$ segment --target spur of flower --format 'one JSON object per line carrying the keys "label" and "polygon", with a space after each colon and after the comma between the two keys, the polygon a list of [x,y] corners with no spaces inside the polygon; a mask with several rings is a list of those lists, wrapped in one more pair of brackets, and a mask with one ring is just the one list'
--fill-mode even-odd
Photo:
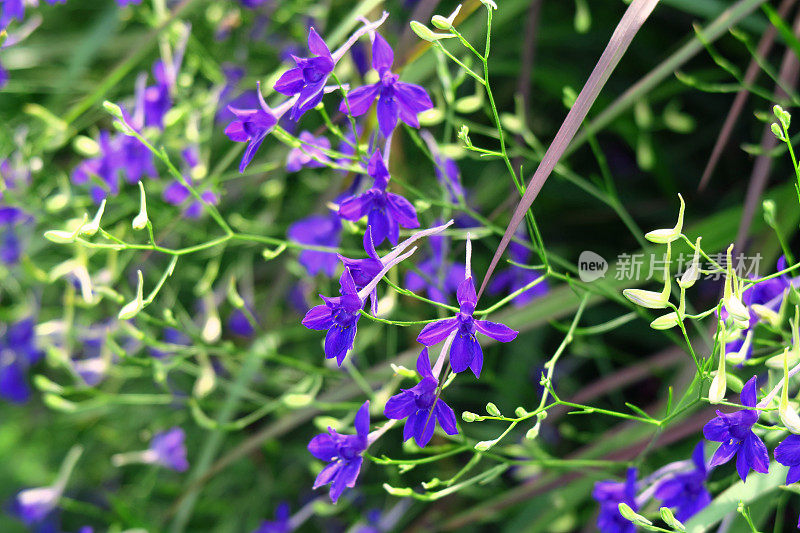
{"label": "spur of flower", "polygon": [[376,253],[371,259],[380,262],[382,266],[366,284],[359,288],[356,283],[349,267],[346,267],[340,278],[340,295],[336,297],[327,297],[320,295],[325,303],[314,307],[307,312],[301,324],[310,329],[327,330],[324,347],[325,354],[327,359],[335,358],[340,367],[347,353],[352,348],[357,330],[357,325],[366,297],[373,294],[377,285],[389,269],[409,257],[416,251],[416,246],[406,253],[402,252],[420,237],[435,234],[442,231],[452,223],[451,221],[444,225],[418,232],[401,243],[391,252],[382,258],[378,258]]}
{"label": "spur of flower", "polygon": [[437,422],[442,429],[449,435],[457,435],[456,419],[453,411],[438,395],[439,381],[436,375],[439,370],[438,365],[436,374],[431,368],[427,347],[424,348],[418,358],[416,368],[422,379],[418,384],[410,389],[403,390],[398,394],[393,396],[387,401],[384,411],[385,416],[390,419],[402,420],[407,418],[404,430],[404,441],[413,437],[419,447],[425,447],[431,439]]}
{"label": "spur of flower", "polygon": [[375,245],[379,245],[387,238],[393,245],[398,243],[400,227],[411,229],[419,227],[416,211],[413,206],[408,200],[401,196],[387,191],[390,175],[380,151],[376,150],[372,155],[368,163],[367,172],[374,180],[373,187],[360,195],[351,197],[340,203],[339,214],[342,218],[356,222],[366,215],[372,230],[372,235]]}
{"label": "spur of flower", "polygon": [[399,81],[399,76],[391,71],[394,58],[393,50],[382,36],[376,33],[372,45],[372,66],[378,73],[380,79],[377,83],[360,87],[349,92],[346,99],[342,101],[339,109],[341,113],[350,113],[353,117],[365,114],[377,97],[377,117],[380,130],[384,137],[388,138],[397,125],[398,119],[412,127],[419,128],[418,114],[433,107],[433,103],[425,90],[421,86]]}
{"label": "spur of flower", "polygon": [[360,408],[356,414],[354,423],[356,431],[356,435],[343,435],[328,427],[328,433],[319,434],[312,438],[308,445],[309,452],[316,458],[329,463],[317,476],[313,486],[314,489],[330,484],[329,494],[332,501],[336,502],[347,487],[354,487],[363,462],[362,454],[369,445],[369,402],[367,401]]}
{"label": "spur of flower", "polygon": [[417,337],[417,341],[426,346],[432,346],[444,340],[449,336],[454,336],[449,356],[453,371],[457,373],[462,372],[468,368],[472,370],[475,376],[479,378],[483,363],[483,354],[482,349],[476,337],[478,332],[500,342],[509,342],[515,339],[518,333],[505,325],[484,320],[476,320],[473,315],[477,304],[477,297],[470,266],[471,243],[468,237],[467,242],[467,255],[464,280],[459,284],[457,291],[457,298],[460,308],[459,313],[454,317],[433,322],[425,326]]}
{"label": "spur of flower", "polygon": [[736,456],[736,469],[743,482],[751,469],[760,473],[768,473],[769,459],[765,444],[752,430],[753,425],[758,421],[759,413],[755,408],[757,399],[757,379],[754,375],[745,385],[740,395],[741,404],[749,408],[730,413],[723,413],[717,410],[717,416],[706,424],[703,429],[703,433],[706,439],[721,443],[709,463],[709,468],[726,463]]}
{"label": "spur of flower", "polygon": [[387,17],[389,13],[384,13],[381,19],[372,23],[367,23],[356,31],[339,49],[332,53],[326,44],[313,27],[309,30],[308,41],[308,49],[313,55],[307,58],[292,56],[296,64],[295,68],[290,69],[283,74],[274,85],[274,89],[278,92],[288,96],[298,95],[293,103],[290,115],[291,120],[296,121],[307,111],[315,107],[322,99],[326,82],[332,73],[336,64],[361,36],[378,28]]}

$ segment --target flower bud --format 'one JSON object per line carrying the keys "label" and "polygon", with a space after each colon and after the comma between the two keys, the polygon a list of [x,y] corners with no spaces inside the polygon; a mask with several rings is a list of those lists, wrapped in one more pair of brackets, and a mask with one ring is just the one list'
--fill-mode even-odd
{"label": "flower bud", "polygon": [[680,237],[682,230],[685,207],[685,203],[681,195],[678,194],[680,205],[677,223],[672,229],[660,229],[649,232],[645,235],[646,239],[652,242],[660,244],[665,244],[674,241]]}
{"label": "flower bud", "polygon": [[698,237],[695,244],[695,249],[692,261],[678,282],[680,287],[686,289],[692,287],[700,276],[700,245],[701,237]]}
{"label": "flower bud", "polygon": [[463,413],[462,411],[462,420],[465,422],[470,423],[475,421],[479,417],[476,414],[468,411],[464,411]]}
{"label": "flower bud", "polygon": [[528,414],[528,412],[524,407],[520,406],[515,409],[515,414],[518,418],[522,418]]}
{"label": "flower bud", "polygon": [[724,400],[727,387],[726,376],[726,358],[724,350],[724,341],[720,340],[720,349],[718,370],[712,381],[708,394],[710,403],[715,404],[719,403]]}
{"label": "flower bud", "polygon": [[638,525],[645,525],[647,526],[652,525],[652,522],[643,516],[635,512],[627,503],[621,502],[618,507],[621,515],[628,520]]}
{"label": "flower bud", "polygon": [[773,112],[776,118],[778,119],[785,130],[789,129],[791,119],[791,115],[787,112],[779,105],[775,105],[773,108]]}
{"label": "flower bud", "polygon": [[102,105],[104,109],[110,114],[116,118],[121,119],[123,118],[123,114],[120,106],[112,102],[105,100]]}
{"label": "flower bud", "polygon": [[442,34],[433,32],[432,30],[420,22],[411,20],[410,25],[412,30],[417,36],[426,41],[433,42],[443,39],[452,38],[456,36],[449,34]]}
{"label": "flower bud", "polygon": [[137,270],[137,274],[138,280],[136,298],[127,304],[119,311],[118,318],[121,320],[127,320],[136,316],[144,307],[143,292],[143,278],[141,270]]}
{"label": "flower bud", "polygon": [[677,531],[682,532],[686,531],[686,527],[675,517],[671,509],[667,507],[660,507],[660,514],[662,519],[666,525]]}
{"label": "flower bud", "polygon": [[88,236],[92,236],[99,231],[100,225],[100,221],[105,209],[106,204],[106,200],[103,199],[99,208],[91,222],[82,225],[79,230],[80,234]]}
{"label": "flower bud", "polygon": [[146,198],[144,189],[143,185],[141,181],[138,182],[140,190],[140,208],[139,212],[132,222],[132,229],[139,230],[145,228],[148,222],[148,219],[146,205]]}
{"label": "flower bud", "polygon": [[650,328],[657,330],[665,330],[677,326],[679,322],[678,317],[676,312],[673,311],[668,313],[657,318],[650,323]]}
{"label": "flower bud", "polygon": [[416,372],[405,367],[401,365],[397,365],[392,363],[390,366],[395,373],[401,376],[408,378],[414,378],[418,375]]}
{"label": "flower bud", "polygon": [[497,417],[502,417],[501,413],[495,404],[491,402],[489,402],[486,406],[486,410],[489,415]]}

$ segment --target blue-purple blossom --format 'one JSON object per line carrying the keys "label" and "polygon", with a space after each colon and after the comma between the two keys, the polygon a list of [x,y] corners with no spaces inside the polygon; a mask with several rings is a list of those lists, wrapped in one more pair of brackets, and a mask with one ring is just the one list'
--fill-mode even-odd
{"label": "blue-purple blossom", "polygon": [[288,172],[295,172],[303,168],[321,168],[326,166],[325,162],[330,160],[323,150],[330,150],[331,146],[329,140],[323,136],[317,137],[307,131],[302,131],[298,137],[301,143],[300,147],[292,148],[287,155],[286,168]]}
{"label": "blue-purple blossom", "polygon": [[324,87],[335,66],[335,62],[327,45],[313,27],[309,30],[308,41],[308,49],[314,56],[307,58],[293,57],[297,67],[288,70],[275,83],[274,88],[277,92],[290,96],[298,94],[298,98],[291,109],[290,118],[295,121],[307,111],[315,107],[322,99]]}
{"label": "blue-purple blossom", "polygon": [[31,317],[8,325],[0,338],[0,397],[14,403],[24,403],[30,398],[31,392],[27,377],[30,367],[42,359],[44,353],[36,347],[34,330],[35,322]]}
{"label": "blue-purple blossom", "polygon": [[774,453],[775,458],[778,463],[789,467],[786,479],[786,484],[789,485],[800,481],[800,435],[790,434],[775,448]]}
{"label": "blue-purple blossom", "polygon": [[141,0],[117,0],[118,5],[121,7],[125,7],[129,5],[137,5],[141,3]]}
{"label": "blue-purple blossom", "polygon": [[22,21],[24,19],[25,9],[25,0],[4,0],[0,5],[0,30],[5,29],[12,20]]}
{"label": "blue-purple blossom", "polygon": [[236,335],[243,337],[251,337],[254,332],[254,328],[244,311],[240,309],[234,309],[229,316],[227,322],[227,329]]}
{"label": "blue-purple blossom", "polygon": [[[511,265],[507,268],[496,273],[493,277],[488,287],[488,292],[493,295],[500,294],[511,294],[527,286],[543,276],[535,271],[515,265]],[[547,282],[543,279],[539,283],[516,296],[513,300],[513,304],[518,308],[526,305],[536,298],[544,295],[548,292]],[[514,262],[524,264],[529,261],[532,251],[520,243],[512,242],[509,245],[509,255]]]}
{"label": "blue-purple blossom", "polygon": [[257,527],[252,533],[290,533],[293,529],[290,523],[290,508],[287,502],[282,502],[277,507],[275,511],[275,519],[271,521],[262,521],[258,528]]}
{"label": "blue-purple blossom", "polygon": [[408,228],[416,228],[420,226],[414,206],[402,196],[386,191],[391,176],[379,151],[375,151],[369,160],[367,169],[368,173],[375,181],[372,187],[361,195],[350,197],[339,204],[339,215],[348,220],[357,221],[366,216],[372,229],[372,237],[376,246],[381,244],[386,238],[394,245],[398,243],[399,233],[399,227]]}
{"label": "blue-purple blossom", "polygon": [[339,110],[343,113],[348,113],[348,105],[351,116],[359,116],[366,113],[377,97],[377,114],[380,131],[387,138],[395,128],[399,119],[412,127],[419,128],[418,114],[433,107],[433,103],[425,90],[417,85],[398,81],[399,76],[391,71],[394,58],[393,50],[382,36],[376,33],[372,45],[372,65],[379,75],[379,81],[374,84],[360,87],[347,93],[347,99],[342,101]]}
{"label": "blue-purple blossom", "polygon": [[357,435],[341,435],[329,426],[327,434],[319,434],[312,438],[308,445],[309,452],[316,458],[329,463],[317,476],[313,488],[317,488],[324,485],[330,484],[330,497],[335,503],[347,487],[354,487],[362,465],[363,459],[362,454],[367,448],[369,444],[369,402],[367,401],[361,407],[356,414],[354,423]]}
{"label": "blue-purple blossom", "polygon": [[149,127],[153,126],[163,130],[163,122],[165,114],[171,109],[172,103],[170,93],[171,80],[169,78],[165,64],[160,59],[153,64],[153,76],[156,82],[155,85],[146,87],[143,94],[145,115],[145,126]]}
{"label": "blue-purple blossom", "polygon": [[687,472],[678,473],[662,481],[656,486],[654,496],[662,501],[662,506],[676,509],[675,516],[679,521],[686,521],[708,505],[711,501],[711,496],[706,488],[705,484],[709,471],[706,466],[704,454],[704,442],[700,441],[696,446],[692,454],[691,460],[694,468]]}
{"label": "blue-purple blossom", "polygon": [[225,133],[233,142],[247,142],[248,144],[238,170],[242,173],[252,160],[256,152],[266,137],[275,126],[285,110],[281,105],[282,112],[278,115],[278,110],[271,109],[264,100],[259,85],[257,96],[260,108],[246,109],[239,109],[229,104],[228,108],[236,118],[226,128]]}
{"label": "blue-purple blossom", "polygon": [[332,73],[336,64],[357,40],[362,35],[377,28],[389,15],[385,12],[380,20],[366,24],[358,30],[338,49],[332,53],[326,44],[313,27],[309,29],[308,48],[312,56],[307,58],[292,56],[296,64],[295,68],[290,69],[283,74],[274,85],[274,89],[278,92],[288,96],[298,95],[290,114],[291,120],[297,120],[307,111],[315,107],[322,99],[326,82]]}
{"label": "blue-purple blossom", "polygon": [[179,472],[183,472],[187,470],[189,466],[187,459],[187,453],[185,445],[185,434],[181,427],[173,427],[171,429],[158,433],[152,438],[149,451],[152,453],[154,462],[168,468]]}
{"label": "blue-purple blossom", "polygon": [[447,295],[455,293],[463,277],[464,268],[447,259],[447,249],[448,241],[446,237],[437,235],[429,239],[431,251],[417,266],[419,272],[412,270],[406,272],[404,282],[404,288],[414,292],[420,292],[424,291],[429,299],[441,303],[447,303]]}
{"label": "blue-purple blossom", "polygon": [[0,206],[0,261],[6,264],[11,265],[18,263],[21,253],[21,245],[15,230],[16,225],[29,217],[23,213],[23,211],[17,208],[9,206]]}
{"label": "blue-purple blossom", "polygon": [[335,358],[340,367],[347,353],[352,347],[356,335],[358,322],[363,304],[350,271],[346,268],[340,278],[340,297],[327,297],[320,295],[326,304],[316,306],[308,311],[302,322],[305,327],[317,330],[327,330],[324,347],[325,355],[327,359]]}
{"label": "blue-purple blossom", "polygon": [[[290,225],[287,232],[288,238],[293,241],[302,244],[335,248],[339,246],[341,239],[341,221],[335,213],[324,215],[313,215],[299,220]],[[298,257],[300,264],[305,268],[309,275],[313,276],[321,272],[330,277],[334,277],[338,263],[337,253],[313,250],[302,250]]]}
{"label": "blue-purple blossom", "polygon": [[384,412],[386,418],[401,420],[407,418],[404,430],[404,441],[413,437],[419,447],[425,447],[431,439],[437,422],[442,429],[449,435],[457,435],[456,419],[453,411],[437,394],[439,383],[438,379],[432,371],[427,348],[424,348],[417,361],[417,370],[422,379],[418,384],[410,389],[404,389],[399,393],[393,396],[387,401]]}
{"label": "blue-purple blossom", "polygon": [[45,521],[55,509],[62,494],[60,488],[56,486],[49,486],[22,490],[16,495],[11,505],[11,513],[24,523],[29,526],[40,524]]}
{"label": "blue-purple blossom", "polygon": [[453,371],[457,373],[462,372],[468,368],[472,370],[475,376],[479,378],[483,363],[483,353],[480,345],[476,338],[477,331],[500,342],[509,342],[515,339],[518,333],[505,325],[484,320],[475,320],[473,316],[477,302],[477,297],[473,279],[467,271],[467,276],[459,285],[457,291],[457,298],[461,311],[453,318],[436,321],[426,325],[417,337],[417,341],[426,346],[432,346],[444,340],[452,334],[454,338],[450,350],[450,361]]}
{"label": "blue-purple blossom", "polygon": [[717,409],[717,416],[706,424],[703,429],[703,433],[706,439],[721,443],[711,459],[709,467],[714,467],[727,462],[736,456],[736,469],[743,482],[751,469],[761,473],[768,473],[769,459],[766,447],[762,440],[751,430],[759,417],[759,412],[755,410],[757,398],[757,379],[754,375],[745,385],[740,395],[741,404],[749,408],[730,413],[723,413]]}
{"label": "blue-purple blossom", "polygon": [[596,525],[601,533],[636,533],[636,527],[619,513],[619,503],[625,503],[635,511],[639,510],[636,501],[636,485],[637,469],[632,467],[627,470],[625,483],[609,480],[596,482],[591,496],[601,505]]}

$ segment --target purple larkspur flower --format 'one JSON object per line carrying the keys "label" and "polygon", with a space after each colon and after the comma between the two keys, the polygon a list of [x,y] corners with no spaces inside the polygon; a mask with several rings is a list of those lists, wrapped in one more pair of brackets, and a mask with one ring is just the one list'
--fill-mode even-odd
{"label": "purple larkspur flower", "polygon": [[778,463],[789,467],[786,479],[786,484],[789,485],[800,481],[800,435],[790,434],[775,448],[774,453],[775,458]]}
{"label": "purple larkspur flower", "polygon": [[31,392],[27,379],[29,368],[42,359],[43,353],[36,347],[34,327],[35,323],[31,317],[15,323],[7,325],[5,332],[0,338],[0,397],[14,403],[24,403],[30,398]]}
{"label": "purple larkspur flower", "polygon": [[449,435],[457,435],[456,419],[453,411],[437,394],[439,381],[432,371],[427,348],[424,348],[418,358],[416,368],[422,379],[418,384],[410,389],[404,389],[398,394],[393,396],[387,401],[384,412],[386,418],[401,420],[407,418],[404,430],[404,441],[413,437],[419,447],[425,447],[431,439],[437,422],[442,429]]}
{"label": "purple larkspur flower", "polygon": [[[488,287],[489,293],[494,295],[501,294],[511,294],[527,286],[543,276],[534,270],[520,267],[516,265],[512,265],[507,268],[496,273]],[[516,296],[513,300],[513,304],[517,307],[525,306],[533,300],[546,294],[548,290],[546,281],[542,280],[541,282]],[[531,250],[519,243],[513,241],[509,246],[509,255],[514,262],[524,264],[528,262],[531,256]]]}
{"label": "purple larkspur flower", "polygon": [[290,533],[293,529],[290,523],[290,508],[288,503],[282,502],[277,507],[275,511],[275,519],[271,521],[262,521],[258,528],[253,531],[253,533]]}
{"label": "purple larkspur flower", "polygon": [[23,490],[18,493],[12,502],[10,512],[25,524],[31,526],[43,523],[51,514],[57,506],[62,494],[58,486],[50,486]]}
{"label": "purple larkspur flower", "polygon": [[163,130],[164,124],[164,117],[171,108],[172,104],[170,93],[171,82],[168,76],[165,65],[160,59],[153,64],[153,76],[156,82],[155,85],[146,87],[143,94],[144,102],[145,126],[153,126]]}
{"label": "purple larkspur flower", "polygon": [[619,504],[624,503],[630,506],[634,511],[639,510],[635,500],[636,496],[636,485],[637,469],[632,467],[627,470],[625,482],[606,480],[595,483],[592,496],[601,505],[596,525],[602,533],[636,533],[636,527],[619,513]]}
{"label": "purple larkspur flower", "polygon": [[153,462],[168,468],[179,472],[183,472],[187,470],[189,466],[187,459],[187,453],[185,445],[185,434],[183,429],[177,426],[168,430],[155,434],[151,441],[149,450],[153,455]]}
{"label": "purple larkspur flower", "polygon": [[367,448],[369,444],[369,400],[360,407],[355,416],[355,423],[356,435],[342,435],[329,427],[327,433],[317,435],[311,439],[308,445],[308,450],[315,458],[329,463],[317,476],[313,486],[314,489],[330,484],[329,494],[332,501],[336,502],[347,487],[354,487],[363,462],[362,454]]}
{"label": "purple larkspur flower", "polygon": [[252,9],[260,6],[272,1],[273,0],[239,0],[241,4],[245,7],[250,8]]}
{"label": "purple larkspur flower", "polygon": [[289,96],[300,94],[292,108],[290,115],[292,120],[296,120],[303,114],[317,105],[322,99],[324,87],[335,66],[335,62],[328,47],[313,27],[309,30],[308,41],[308,49],[314,56],[307,58],[292,56],[297,66],[285,72],[273,86],[276,91]]}
{"label": "purple larkspur flower", "polygon": [[352,116],[359,116],[366,113],[377,97],[377,114],[380,131],[387,138],[397,125],[398,119],[410,126],[419,128],[418,114],[433,107],[433,103],[425,90],[420,86],[399,81],[399,76],[391,71],[394,58],[393,50],[382,36],[376,33],[372,45],[372,66],[378,72],[380,81],[372,85],[362,86],[347,93],[347,99],[340,104],[340,112],[345,113],[349,111]]}
{"label": "purple larkspur flower", "polygon": [[349,269],[345,268],[340,278],[340,297],[327,297],[320,295],[326,304],[316,306],[308,311],[302,322],[305,327],[316,330],[327,330],[324,347],[325,355],[327,359],[335,358],[340,367],[347,353],[352,347],[357,331],[357,325],[363,304]]}
{"label": "purple larkspur flower", "polygon": [[331,146],[329,141],[325,136],[316,137],[311,133],[307,131],[302,131],[298,137],[301,143],[301,147],[296,147],[291,149],[288,154],[286,164],[286,170],[290,172],[295,172],[304,167],[309,168],[322,168],[329,159],[323,150],[330,150]]}
{"label": "purple larkspur flower", "polygon": [[248,109],[239,109],[228,105],[228,109],[232,112],[236,119],[229,124],[225,130],[225,134],[234,142],[247,142],[248,144],[240,164],[239,171],[243,172],[252,160],[256,152],[266,137],[272,130],[288,107],[283,105],[274,110],[267,105],[258,86],[257,93],[260,108]]}
{"label": "purple larkspur flower", "polygon": [[382,156],[379,151],[375,151],[368,162],[367,171],[374,181],[372,188],[360,195],[351,197],[340,203],[339,208],[339,215],[348,220],[357,221],[366,216],[372,229],[372,237],[376,246],[388,239],[393,245],[397,244],[399,236],[399,227],[411,229],[419,227],[416,210],[408,200],[401,196],[387,191],[390,175]]}
{"label": "purple larkspur flower", "polygon": [[370,68],[369,61],[367,54],[367,50],[361,41],[354,43],[350,51],[351,58],[353,61],[359,74],[362,78],[366,75]]}
{"label": "purple larkspur flower", "polygon": [[255,331],[253,326],[245,313],[240,309],[234,309],[229,316],[227,322],[227,329],[236,335],[243,337],[251,337]]}
{"label": "purple larkspur flower", "polygon": [[389,15],[385,12],[381,19],[373,23],[366,24],[360,28],[338,49],[333,54],[326,44],[313,27],[309,29],[308,42],[308,48],[312,56],[305,58],[293,56],[296,66],[283,74],[274,85],[274,90],[287,96],[298,95],[290,114],[291,120],[297,120],[307,111],[315,107],[322,100],[325,84],[332,73],[336,64],[357,40],[362,35],[377,28]]}
{"label": "purple larkspur flower", "polygon": [[0,261],[8,265],[18,264],[22,249],[20,241],[16,233],[15,227],[18,223],[31,219],[22,210],[11,206],[0,206]]}
{"label": "purple larkspur flower", "polygon": [[[297,243],[335,248],[339,246],[341,239],[341,221],[335,213],[325,215],[313,215],[299,220],[290,225],[287,231],[288,238]],[[330,277],[334,277],[338,263],[338,259],[336,253],[314,250],[302,250],[299,255],[298,259],[300,263],[306,270],[310,276],[314,276],[321,272]]]}
{"label": "purple larkspur flower", "polygon": [[125,7],[129,5],[137,5],[141,3],[141,0],[117,0],[118,5],[121,7]]}
{"label": "purple larkspur flower", "polygon": [[11,21],[16,19],[19,22],[24,19],[25,9],[25,0],[4,0],[0,5],[0,29],[5,29]]}
{"label": "purple larkspur flower", "polygon": [[7,83],[9,79],[9,75],[7,70],[3,68],[2,64],[0,62],[0,89],[2,89]]}
{"label": "purple larkspur flower", "polygon": [[711,496],[705,485],[709,471],[706,466],[704,454],[704,442],[700,441],[693,450],[691,459],[694,468],[690,471],[678,473],[662,481],[656,486],[654,496],[662,501],[662,506],[677,509],[675,515],[679,521],[686,521],[708,505],[711,501]]}
{"label": "purple larkspur flower", "polygon": [[741,404],[749,408],[730,413],[723,413],[717,409],[717,416],[706,424],[703,429],[703,434],[707,440],[721,443],[711,459],[709,467],[714,467],[727,462],[736,456],[736,469],[743,482],[751,469],[761,473],[768,473],[769,458],[765,444],[752,430],[753,425],[758,421],[759,412],[755,410],[757,398],[757,379],[754,375],[745,385],[740,395]]}
{"label": "purple larkspur flower", "polygon": [[455,293],[463,277],[463,267],[447,260],[447,249],[448,241],[446,237],[436,235],[429,239],[431,253],[422,260],[417,266],[419,273],[412,270],[406,272],[404,282],[404,288],[414,292],[420,292],[424,290],[430,300],[442,303],[447,303],[447,295]]}
{"label": "purple larkspur flower", "polygon": [[[500,342],[509,342],[515,339],[519,333],[503,324],[482,320],[475,320],[473,316],[477,302],[477,297],[471,272],[466,268],[465,278],[459,285],[457,291],[457,300],[461,309],[455,317],[436,321],[426,325],[417,337],[417,341],[426,346],[432,346],[444,340],[450,335],[454,336],[450,352],[450,361],[453,371],[457,373],[463,372],[468,368],[472,370],[475,376],[479,378],[483,363],[483,354],[482,349],[476,337],[478,332]],[[468,240],[467,249],[467,265],[469,265],[471,246]]]}

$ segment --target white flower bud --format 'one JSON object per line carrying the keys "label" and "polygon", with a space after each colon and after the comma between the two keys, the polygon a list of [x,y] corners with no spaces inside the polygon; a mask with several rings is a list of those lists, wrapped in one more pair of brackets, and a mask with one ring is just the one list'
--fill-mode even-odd
{"label": "white flower bud", "polygon": [[685,204],[682,196],[678,194],[680,205],[678,219],[676,224],[673,228],[653,230],[645,235],[646,239],[652,242],[660,244],[665,244],[674,241],[679,238],[682,232],[683,221],[685,208]]}
{"label": "white flower bud", "polygon": [[146,205],[146,198],[144,189],[143,185],[140,180],[138,183],[140,190],[140,208],[139,212],[132,222],[133,229],[139,230],[145,228],[148,222],[148,219]]}
{"label": "white flower bud", "polygon": [[138,280],[136,298],[127,304],[119,311],[118,318],[121,320],[127,320],[136,316],[144,307],[143,290],[143,278],[141,270],[137,270],[137,274]]}

